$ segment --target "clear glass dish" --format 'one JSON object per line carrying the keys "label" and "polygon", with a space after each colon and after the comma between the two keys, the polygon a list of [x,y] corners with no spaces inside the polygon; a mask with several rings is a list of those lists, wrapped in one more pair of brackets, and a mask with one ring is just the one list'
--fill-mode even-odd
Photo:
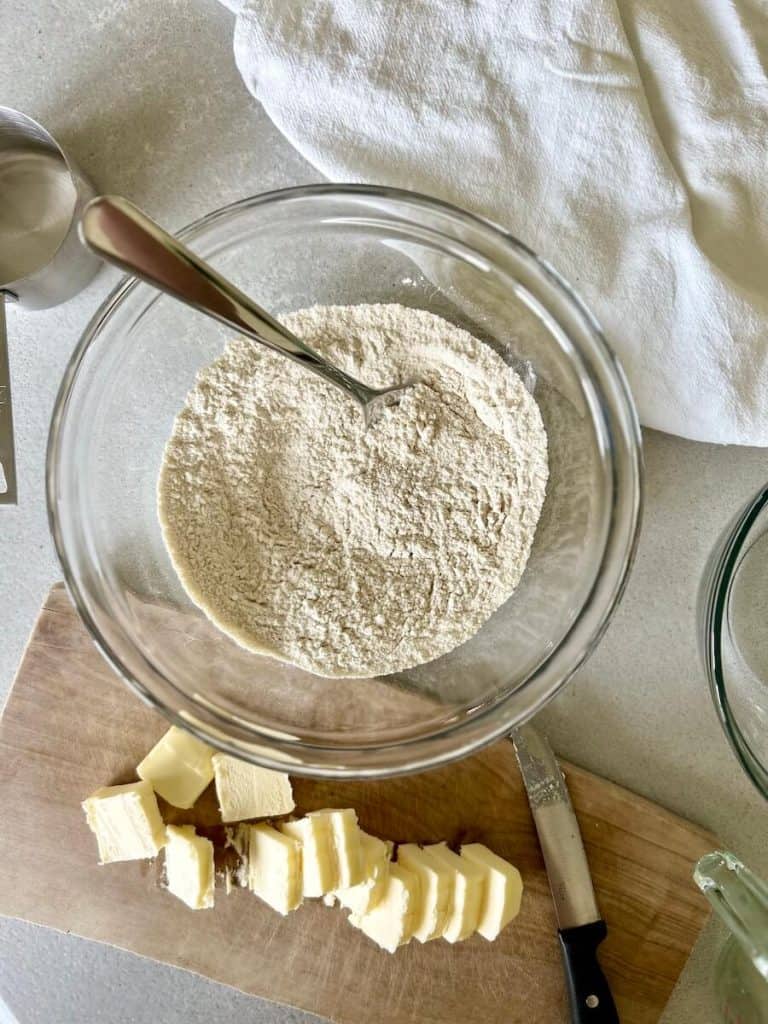
{"label": "clear glass dish", "polygon": [[331,185],[291,189],[251,198],[215,212],[180,233],[181,238],[269,310],[281,313],[314,304],[392,302],[430,310],[462,326],[503,354],[529,381],[542,410],[550,445],[550,484],[532,554],[518,590],[471,641],[430,664],[387,678],[356,681],[320,678],[241,648],[210,623],[185,595],[165,551],[156,514],[156,481],[165,442],[198,370],[218,356],[228,336],[226,329],[132,279],[123,282],[94,317],[72,357],[55,407],[48,453],[48,496],[51,527],[68,587],[85,623],[108,661],[143,699],[214,745],[255,762],[300,774],[369,777],[413,771],[458,758],[506,733],[550,701],[596,644],[621,594],[634,551],[639,520],[642,454],[635,412],[622,372],[590,314],[551,267],[497,226],[427,197],[382,188]]}
{"label": "clear glass dish", "polygon": [[768,623],[768,486],[764,486],[737,514],[723,533],[708,562],[700,590],[699,611],[699,632],[702,654],[716,710],[728,740],[747,774],[764,797],[768,798]]}
{"label": "clear glass dish", "polygon": [[694,871],[694,880],[718,916],[729,929],[730,934],[718,957],[714,972],[714,988],[722,1024],[764,1024],[768,1019],[768,885],[754,874],[733,854],[723,851],[712,851],[699,860]]}

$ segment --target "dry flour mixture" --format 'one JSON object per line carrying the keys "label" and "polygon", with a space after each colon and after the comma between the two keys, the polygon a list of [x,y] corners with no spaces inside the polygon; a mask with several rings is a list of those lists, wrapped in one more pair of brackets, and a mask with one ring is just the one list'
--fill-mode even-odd
{"label": "dry flour mixture", "polygon": [[284,316],[282,322],[319,352],[369,385],[382,386],[412,380],[419,382],[367,431],[359,408],[334,387],[290,361],[242,337],[230,342],[219,359],[203,370],[174,424],[159,479],[159,514],[171,559],[191,599],[223,630],[243,646],[288,661],[321,675],[363,677],[396,672],[436,658],[466,641],[513,592],[525,568],[545,494],[548,470],[546,436],[538,407],[516,373],[487,345],[433,314],[396,305],[313,307]]}

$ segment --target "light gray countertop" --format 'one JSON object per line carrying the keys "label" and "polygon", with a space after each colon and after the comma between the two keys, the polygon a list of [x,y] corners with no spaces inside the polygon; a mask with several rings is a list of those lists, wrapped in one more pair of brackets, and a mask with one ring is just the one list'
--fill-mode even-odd
{"label": "light gray countertop", "polygon": [[[126,194],[173,228],[223,204],[257,192],[319,179],[280,135],[240,82],[231,54],[232,17],[213,0],[114,0],[101,4],[70,0],[42,0],[16,5],[0,0],[4,34],[0,50],[0,103],[17,107],[39,119],[73,152],[101,189]],[[765,805],[745,779],[726,744],[711,705],[696,646],[695,617],[697,590],[706,557],[729,518],[768,475],[764,450],[705,446],[646,432],[647,471],[645,524],[638,559],[625,599],[599,650],[543,717],[558,752],[710,828],[757,870],[768,876]],[[197,977],[99,945],[0,918],[0,993],[22,1024],[150,1023],[295,1022],[314,1018],[255,1000]],[[19,462],[19,506],[0,511],[0,695],[7,690],[45,592],[60,575],[48,535],[44,498],[44,454],[50,411],[63,368],[85,324],[118,277],[104,270],[81,296],[58,309],[36,314],[8,313]],[[714,952],[723,935],[711,927],[698,946],[664,1019],[675,1024],[707,1024],[716,1020],[709,988]]]}

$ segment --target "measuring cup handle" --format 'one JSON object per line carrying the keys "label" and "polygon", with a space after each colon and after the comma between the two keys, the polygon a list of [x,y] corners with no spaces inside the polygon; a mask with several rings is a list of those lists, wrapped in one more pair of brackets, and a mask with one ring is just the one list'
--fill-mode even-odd
{"label": "measuring cup handle", "polygon": [[8,354],[5,311],[5,295],[0,291],[0,505],[15,505],[17,501],[17,491],[11,397],[11,387]]}

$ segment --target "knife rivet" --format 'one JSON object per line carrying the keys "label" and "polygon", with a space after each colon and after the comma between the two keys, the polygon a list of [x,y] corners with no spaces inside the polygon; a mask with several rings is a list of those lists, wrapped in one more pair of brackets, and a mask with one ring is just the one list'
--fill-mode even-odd
{"label": "knife rivet", "polygon": [[599,998],[595,995],[591,994],[586,999],[586,1004],[588,1008],[593,1009],[597,1008],[599,1005]]}

